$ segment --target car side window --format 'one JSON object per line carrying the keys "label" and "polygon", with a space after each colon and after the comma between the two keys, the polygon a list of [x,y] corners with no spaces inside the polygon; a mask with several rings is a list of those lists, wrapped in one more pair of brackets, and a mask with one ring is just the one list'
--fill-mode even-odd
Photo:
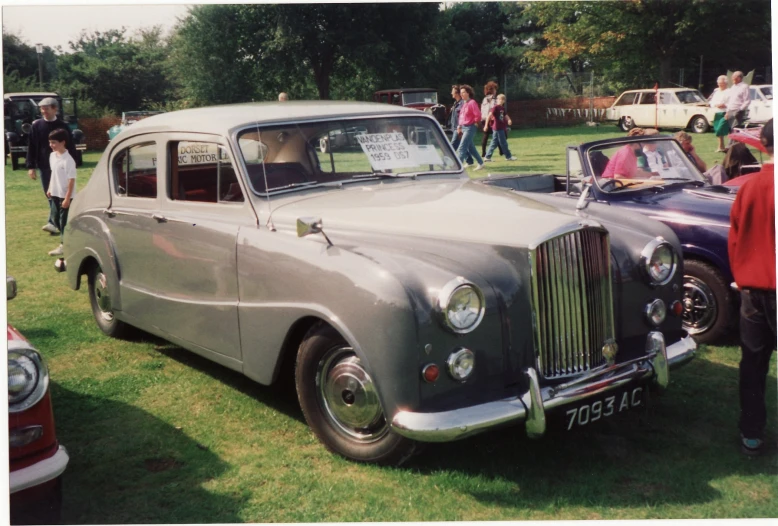
{"label": "car side window", "polygon": [[641,97],[640,102],[641,105],[648,104],[655,104],[656,102],[656,93],[652,92],[644,92]]}
{"label": "car side window", "polygon": [[660,98],[659,103],[662,104],[676,104],[678,103],[675,99],[674,95],[671,93],[664,92],[660,93]]}
{"label": "car side window", "polygon": [[615,105],[618,106],[626,105],[630,105],[634,104],[637,94],[638,93],[624,93],[618,100]]}
{"label": "car side window", "polygon": [[239,203],[245,201],[232,160],[226,148],[215,143],[182,141],[169,143],[168,150],[170,171],[168,190],[170,198],[177,201],[188,201],[210,203]]}
{"label": "car side window", "polygon": [[148,142],[134,145],[124,149],[114,156],[112,163],[112,170],[114,181],[115,192],[119,195],[126,197],[149,198],[157,198],[157,156],[156,143]]}

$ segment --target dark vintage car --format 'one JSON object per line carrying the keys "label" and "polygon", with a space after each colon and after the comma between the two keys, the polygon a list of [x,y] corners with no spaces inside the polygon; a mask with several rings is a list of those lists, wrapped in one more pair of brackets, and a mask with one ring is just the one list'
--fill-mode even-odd
{"label": "dark vintage car", "polygon": [[[49,386],[49,375],[45,360],[23,335],[9,324],[7,329],[8,391],[8,404],[9,416],[8,425],[10,473],[9,477],[11,524],[53,524],[61,522],[62,490],[61,476],[70,460],[66,450],[57,440]],[[17,292],[16,280],[7,276],[7,300],[14,298]]]}
{"label": "dark vintage car", "polygon": [[447,111],[444,105],[440,104],[438,101],[437,91],[429,88],[398,88],[392,89],[376,91],[373,96],[373,101],[380,103],[387,103],[416,109],[431,114],[435,119],[445,130],[450,128],[447,119]]}
{"label": "dark vintage car", "polygon": [[4,127],[6,163],[8,154],[10,154],[13,171],[19,169],[19,160],[26,157],[28,140],[32,122],[42,117],[38,105],[44,98],[51,97],[57,99],[59,104],[58,117],[67,123],[72,133],[76,149],[75,159],[77,167],[82,165],[82,153],[87,147],[84,134],[78,127],[76,99],[68,98],[62,99],[57,93],[47,92],[36,92],[32,93],[4,93]]}
{"label": "dark vintage car", "polygon": [[[293,377],[303,414],[316,436],[332,451],[359,462],[398,463],[408,458],[419,443],[454,440],[507,424],[523,424],[530,436],[539,437],[550,427],[572,430],[641,406],[648,388],[667,386],[669,369],[693,358],[695,343],[681,328],[681,247],[673,231],[663,224],[605,206],[577,211],[573,200],[512,194],[471,182],[439,126],[430,116],[412,109],[369,103],[291,101],[191,109],[150,117],[126,129],[112,141],[72,209],[64,238],[64,258],[57,261],[72,289],[87,285],[94,318],[104,334],[118,337],[135,327],[159,336],[264,384]],[[365,129],[356,137],[360,150],[319,150],[320,139],[350,129]]]}
{"label": "dark vintage car", "polygon": [[[711,186],[688,159],[672,136],[649,136],[601,140],[567,148],[567,174],[525,181],[519,176],[492,177],[483,181],[490,185],[519,189],[531,187],[533,191],[550,192],[580,200],[582,204],[591,203],[605,203],[617,209],[638,212],[669,225],[681,241],[684,263],[684,328],[700,342],[715,342],[730,329],[737,318],[737,299],[730,286],[733,280],[727,253],[727,240],[729,229],[729,215],[735,194],[723,186]],[[610,160],[623,148],[639,149],[634,159],[646,155],[641,151],[647,146],[658,151],[662,166],[652,166],[650,170],[639,170],[632,179],[602,177]]]}

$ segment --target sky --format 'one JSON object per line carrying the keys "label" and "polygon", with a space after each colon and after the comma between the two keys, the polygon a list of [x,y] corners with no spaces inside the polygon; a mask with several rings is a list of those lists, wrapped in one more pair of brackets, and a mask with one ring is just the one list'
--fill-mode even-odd
{"label": "sky", "polygon": [[137,29],[161,25],[166,35],[173,26],[177,18],[186,16],[188,4],[168,2],[151,5],[107,5],[103,2],[98,5],[85,5],[89,0],[80,0],[78,5],[68,5],[64,2],[47,1],[47,5],[30,5],[31,2],[21,2],[17,0],[2,0],[2,21],[3,31],[18,35],[29,45],[40,43],[53,48],[60,45],[65,52],[71,51],[67,41],[76,40],[82,31],[91,32],[126,27],[130,35]]}

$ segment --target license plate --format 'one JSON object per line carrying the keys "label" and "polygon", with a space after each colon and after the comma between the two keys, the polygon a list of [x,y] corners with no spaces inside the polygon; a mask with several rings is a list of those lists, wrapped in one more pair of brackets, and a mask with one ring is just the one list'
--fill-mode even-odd
{"label": "license plate", "polygon": [[582,427],[598,421],[633,409],[646,407],[645,386],[637,386],[592,399],[588,399],[564,411],[564,428],[569,431],[577,427]]}

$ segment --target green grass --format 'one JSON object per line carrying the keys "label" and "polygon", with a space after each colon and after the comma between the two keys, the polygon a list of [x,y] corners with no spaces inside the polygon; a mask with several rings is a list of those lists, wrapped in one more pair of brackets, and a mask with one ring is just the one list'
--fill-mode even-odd
{"label": "green grass", "polygon": [[[431,445],[401,469],[356,465],[326,452],[306,426],[293,394],[288,390],[257,385],[242,376],[157,339],[122,341],[105,338],[92,320],[86,290],[72,291],[46,254],[59,240],[40,231],[48,213],[39,183],[30,181],[25,172],[6,169],[7,272],[18,280],[19,296],[8,304],[9,320],[42,351],[49,363],[58,436],[72,457],[64,476],[64,520],[68,523],[171,523],[618,519],[774,517],[778,514],[777,457],[743,459],[737,447],[738,350],[736,346],[703,348],[694,362],[672,374],[668,393],[651,399],[651,409],[572,434],[550,434],[538,441],[527,440],[521,428],[507,428],[459,442]],[[619,134],[608,128],[574,128],[512,131],[511,145],[520,161],[503,165],[517,172],[558,172],[564,169],[564,145]],[[769,383],[769,439],[776,441],[776,381],[774,360]],[[81,189],[100,156],[90,152],[78,176]],[[712,135],[694,138],[703,146]]]}

